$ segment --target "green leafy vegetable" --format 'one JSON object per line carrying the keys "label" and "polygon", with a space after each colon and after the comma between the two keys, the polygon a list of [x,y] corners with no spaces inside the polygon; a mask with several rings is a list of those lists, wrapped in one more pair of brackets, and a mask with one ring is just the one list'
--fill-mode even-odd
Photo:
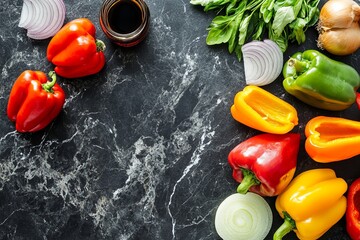
{"label": "green leafy vegetable", "polygon": [[276,36],[280,36],[285,27],[290,23],[295,20],[296,17],[295,16],[294,10],[291,6],[287,6],[279,9],[276,13],[274,18],[272,27]]}
{"label": "green leafy vegetable", "polygon": [[262,40],[267,37],[277,43],[283,52],[287,49],[289,41],[301,44],[306,40],[305,33],[308,28],[316,24],[318,20],[319,14],[318,4],[320,0],[190,0],[190,4],[204,6],[204,11],[217,10],[217,16],[213,19],[208,28],[208,34],[205,42],[209,45],[223,44],[227,42],[229,54],[235,52],[240,62],[242,58],[241,48],[247,41],[254,40]]}

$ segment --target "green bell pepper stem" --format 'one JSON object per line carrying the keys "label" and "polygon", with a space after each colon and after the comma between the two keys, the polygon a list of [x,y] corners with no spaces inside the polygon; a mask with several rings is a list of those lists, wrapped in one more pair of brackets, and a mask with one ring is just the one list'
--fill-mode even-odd
{"label": "green bell pepper stem", "polygon": [[284,222],[277,230],[274,234],[273,236],[273,240],[280,240],[287,234],[293,230],[296,229],[296,226],[295,222],[287,212],[283,211],[284,218]]}
{"label": "green bell pepper stem", "polygon": [[296,72],[300,73],[304,72],[308,70],[310,66],[309,62],[305,61],[301,61],[295,58],[290,58],[288,62],[288,64],[290,67],[294,67],[296,70]]}
{"label": "green bell pepper stem", "polygon": [[243,174],[243,178],[240,184],[237,188],[237,192],[242,194],[246,194],[252,186],[257,185],[258,185],[261,183],[256,177],[254,173],[250,170],[243,168],[241,168],[242,174]]}

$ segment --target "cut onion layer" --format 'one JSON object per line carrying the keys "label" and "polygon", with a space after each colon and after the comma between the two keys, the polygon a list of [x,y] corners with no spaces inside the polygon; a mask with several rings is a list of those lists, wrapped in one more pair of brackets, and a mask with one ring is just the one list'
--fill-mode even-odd
{"label": "cut onion layer", "polygon": [[253,240],[264,240],[270,231],[273,219],[271,208],[264,198],[257,194],[249,192],[244,194],[235,193],[226,198],[218,207],[215,218],[215,227],[218,234],[223,240],[236,240],[240,239]]}
{"label": "cut onion layer", "polygon": [[267,39],[263,41],[257,41],[255,40],[247,43],[242,46],[242,50],[244,62],[244,67],[246,84],[249,85],[263,86],[272,83],[281,73],[283,65],[283,54],[280,48],[276,43],[271,40]]}
{"label": "cut onion layer", "polygon": [[51,37],[55,35],[60,29],[64,24],[66,9],[63,0],[24,0],[23,3],[20,19],[18,26],[22,28],[27,29],[27,36],[33,39],[40,40],[46,39]]}

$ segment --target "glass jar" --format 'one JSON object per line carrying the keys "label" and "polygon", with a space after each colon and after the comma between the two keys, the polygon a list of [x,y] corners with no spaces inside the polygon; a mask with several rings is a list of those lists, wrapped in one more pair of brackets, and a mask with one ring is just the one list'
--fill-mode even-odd
{"label": "glass jar", "polygon": [[146,3],[142,0],[105,0],[102,5],[100,12],[100,24],[102,29],[107,37],[115,43],[120,46],[125,47],[130,47],[136,45],[142,41],[146,36],[148,32],[149,26],[150,11]]}

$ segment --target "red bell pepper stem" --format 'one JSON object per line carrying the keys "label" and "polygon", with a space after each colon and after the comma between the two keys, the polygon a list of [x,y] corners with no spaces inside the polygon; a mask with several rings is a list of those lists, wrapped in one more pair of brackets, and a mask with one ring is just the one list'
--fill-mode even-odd
{"label": "red bell pepper stem", "polygon": [[95,40],[96,48],[97,52],[102,52],[106,49],[106,45],[105,44],[102,40],[97,39]]}
{"label": "red bell pepper stem", "polygon": [[52,89],[56,82],[56,75],[54,71],[50,71],[48,75],[49,75],[49,77],[53,80],[42,84],[42,87],[46,92],[53,93],[53,89]]}
{"label": "red bell pepper stem", "polygon": [[241,171],[243,175],[243,178],[237,189],[237,192],[242,194],[246,194],[252,186],[257,185],[259,185],[261,182],[258,180],[253,172],[247,169],[243,168],[241,168]]}

